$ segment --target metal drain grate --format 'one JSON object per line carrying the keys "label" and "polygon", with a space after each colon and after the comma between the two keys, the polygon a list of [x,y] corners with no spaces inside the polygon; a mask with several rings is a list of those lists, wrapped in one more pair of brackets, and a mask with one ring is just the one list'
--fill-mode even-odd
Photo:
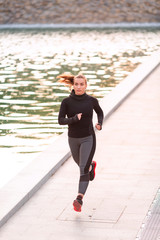
{"label": "metal drain grate", "polygon": [[160,189],[159,189],[153,202],[144,222],[136,239],[137,240],[160,240]]}

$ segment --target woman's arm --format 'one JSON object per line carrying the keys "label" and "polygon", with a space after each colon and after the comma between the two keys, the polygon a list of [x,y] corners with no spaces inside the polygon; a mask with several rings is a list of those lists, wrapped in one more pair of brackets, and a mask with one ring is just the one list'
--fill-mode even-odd
{"label": "woman's arm", "polygon": [[94,99],[94,106],[93,104],[94,108],[95,112],[96,112],[98,120],[98,123],[96,124],[96,128],[99,130],[103,129],[102,128],[103,121],[104,115],[102,110],[97,99],[95,97]]}
{"label": "woman's arm", "polygon": [[68,125],[76,122],[79,121],[79,116],[78,118],[77,113],[75,116],[68,118],[66,117],[67,113],[67,108],[65,100],[63,100],[60,107],[58,119],[58,123],[61,125],[65,125],[68,124]]}

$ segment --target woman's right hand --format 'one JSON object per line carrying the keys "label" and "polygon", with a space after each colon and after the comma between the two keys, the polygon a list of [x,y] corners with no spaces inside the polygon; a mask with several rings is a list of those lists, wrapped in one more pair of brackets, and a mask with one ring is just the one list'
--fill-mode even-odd
{"label": "woman's right hand", "polygon": [[80,120],[82,116],[82,113],[78,113],[80,114],[77,114],[78,119]]}

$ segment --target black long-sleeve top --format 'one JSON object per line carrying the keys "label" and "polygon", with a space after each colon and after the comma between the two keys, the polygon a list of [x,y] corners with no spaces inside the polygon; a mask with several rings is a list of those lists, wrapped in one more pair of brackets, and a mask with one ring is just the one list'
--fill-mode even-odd
{"label": "black long-sleeve top", "polygon": [[[93,110],[96,112],[98,120],[98,124],[102,126],[103,120],[103,112],[99,104],[97,99],[84,93],[83,95],[76,95],[73,89],[70,95],[70,96],[66,98],[62,101],[59,113],[58,120],[59,124],[62,125],[68,124],[68,135],[69,137],[78,138],[86,137],[93,134],[94,130],[92,120],[93,114]],[[82,116],[80,120],[79,121],[77,114],[82,112]]]}

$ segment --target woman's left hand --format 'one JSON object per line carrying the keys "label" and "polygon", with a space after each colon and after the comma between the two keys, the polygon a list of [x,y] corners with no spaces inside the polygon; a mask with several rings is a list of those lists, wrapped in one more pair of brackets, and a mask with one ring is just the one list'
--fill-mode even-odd
{"label": "woman's left hand", "polygon": [[101,125],[97,123],[96,126],[95,126],[97,130],[101,130]]}

